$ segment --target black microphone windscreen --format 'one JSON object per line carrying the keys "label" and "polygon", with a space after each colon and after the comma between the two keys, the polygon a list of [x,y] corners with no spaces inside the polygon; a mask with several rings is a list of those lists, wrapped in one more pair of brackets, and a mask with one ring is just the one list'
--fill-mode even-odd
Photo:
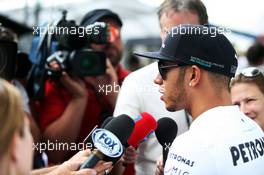
{"label": "black microphone windscreen", "polygon": [[109,117],[107,117],[102,123],[100,127],[103,128],[114,118],[111,116]]}
{"label": "black microphone windscreen", "polygon": [[178,131],[178,127],[176,123],[173,119],[166,117],[159,119],[157,123],[158,123],[158,126],[156,130],[155,129],[155,134],[158,140],[158,141],[163,147],[169,143],[172,144],[172,143],[176,136]]}
{"label": "black microphone windscreen", "polygon": [[114,117],[111,121],[106,124],[104,128],[105,129],[111,132],[117,137],[119,138],[120,142],[124,145],[127,141],[131,134],[134,128],[135,123],[134,123],[133,119],[128,116],[128,115],[123,114],[117,117]]}

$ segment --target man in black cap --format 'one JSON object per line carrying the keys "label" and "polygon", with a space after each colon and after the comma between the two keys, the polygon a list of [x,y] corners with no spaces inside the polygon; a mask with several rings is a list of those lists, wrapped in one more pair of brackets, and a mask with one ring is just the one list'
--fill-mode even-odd
{"label": "man in black cap", "polygon": [[[158,120],[164,117],[169,117],[175,120],[178,126],[177,136],[188,130],[189,126],[191,122],[190,117],[186,114],[185,110],[182,110],[174,112],[170,112],[165,109],[160,99],[160,95],[158,91],[159,86],[153,83],[153,80],[158,72],[157,61],[133,72],[127,76],[123,83],[119,93],[115,109],[114,116],[117,116],[121,114],[126,114],[132,117],[136,117],[141,113],[146,111],[150,113]],[[165,0],[159,7],[157,14],[160,27],[160,34],[161,40],[164,40],[167,32],[173,27],[180,24],[208,24],[208,17],[206,8],[202,1],[198,0]],[[157,157],[163,154],[161,145],[157,144],[157,140],[154,134],[153,134],[148,137],[148,139],[137,148],[137,156],[134,155],[136,175],[153,175],[155,171]],[[157,162],[158,167],[163,167],[163,161],[161,160]],[[130,156],[130,163],[133,161]]]}
{"label": "man in black cap", "polygon": [[211,33],[208,27],[197,25],[180,25],[173,28],[167,36],[159,51],[140,54],[138,55],[154,59],[158,59],[159,74],[154,82],[160,86],[161,98],[164,102],[167,110],[174,111],[185,109],[192,116],[193,120],[189,130],[175,139],[170,149],[164,171],[165,175],[173,174],[192,175],[205,175],[220,174],[218,175],[250,174],[259,175],[264,174],[263,164],[264,160],[263,152],[264,148],[261,144],[264,140],[263,133],[260,127],[254,122],[240,112],[238,106],[232,106],[229,89],[229,84],[230,80],[235,74],[237,65],[236,52],[226,37],[218,32]]}
{"label": "man in black cap", "polygon": [[[120,67],[119,63],[122,57],[123,49],[123,44],[121,40],[121,32],[122,22],[119,16],[115,13],[107,9],[97,9],[87,13],[84,17],[81,22],[81,26],[87,26],[95,23],[96,22],[103,22],[107,23],[108,27],[110,30],[110,34],[112,35],[111,40],[109,43],[105,44],[91,44],[91,47],[95,50],[104,51],[114,67],[115,67],[117,71],[121,71],[121,67]],[[123,80],[123,78],[127,75],[127,71],[123,72],[125,73],[117,72],[123,74],[121,79]]]}

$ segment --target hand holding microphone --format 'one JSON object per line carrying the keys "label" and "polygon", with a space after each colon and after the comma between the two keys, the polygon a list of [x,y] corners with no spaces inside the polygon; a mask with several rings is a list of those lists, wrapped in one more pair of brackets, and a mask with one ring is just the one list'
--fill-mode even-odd
{"label": "hand holding microphone", "polygon": [[135,126],[132,133],[127,142],[126,149],[124,154],[122,158],[123,160],[123,165],[126,166],[131,164],[135,162],[136,156],[137,156],[136,149],[140,144],[141,143],[146,140],[149,135],[157,128],[157,123],[153,116],[146,112],[143,112],[134,119],[135,125]]}
{"label": "hand holding microphone", "polygon": [[135,126],[130,137],[129,138],[127,142],[127,144],[134,147],[135,148],[137,148],[141,142],[145,140],[147,136],[153,132],[157,127],[157,123],[153,116],[146,112],[144,112],[137,116],[137,117],[134,122],[135,122]]}
{"label": "hand holding microphone", "polygon": [[134,126],[134,122],[129,116],[125,115],[121,115],[115,118],[114,118],[106,124],[104,129],[97,129],[93,132],[92,137],[92,138],[94,145],[97,149],[93,150],[92,153],[87,159],[81,166],[80,169],[88,168],[92,168],[96,165],[98,161],[102,160],[105,158],[115,161],[119,159],[123,153],[123,144],[126,143],[133,130]]}
{"label": "hand holding microphone", "polygon": [[87,160],[82,165],[80,169],[86,168],[90,168],[94,167],[96,163],[100,160],[104,160],[116,162],[120,157],[123,153],[123,149],[122,145],[137,147],[139,146],[140,142],[144,141],[147,136],[157,128],[157,123],[155,119],[151,115],[147,113],[143,113],[137,117],[135,123],[130,117],[126,115],[122,115],[114,118],[110,118],[103,124],[105,129],[98,129],[93,132],[92,136],[94,145],[97,149],[93,150],[91,156],[89,156]]}
{"label": "hand holding microphone", "polygon": [[163,159],[163,155],[161,155],[156,162],[156,166],[155,175],[163,175],[164,173],[164,168]]}

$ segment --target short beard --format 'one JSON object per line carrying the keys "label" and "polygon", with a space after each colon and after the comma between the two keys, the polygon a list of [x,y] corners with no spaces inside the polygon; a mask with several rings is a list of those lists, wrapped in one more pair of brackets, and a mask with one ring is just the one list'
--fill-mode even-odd
{"label": "short beard", "polygon": [[166,108],[168,111],[173,112],[181,110],[185,108],[186,106],[186,99],[187,95],[186,90],[184,86],[184,80],[186,69],[185,65],[184,67],[180,67],[180,70],[176,85],[175,89],[177,89],[179,93],[176,94],[176,96],[173,96],[172,99],[174,103],[175,104],[170,107]]}

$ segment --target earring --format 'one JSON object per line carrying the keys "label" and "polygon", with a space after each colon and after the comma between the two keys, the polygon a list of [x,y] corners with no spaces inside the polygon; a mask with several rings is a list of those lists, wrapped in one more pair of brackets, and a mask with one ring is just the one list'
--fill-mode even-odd
{"label": "earring", "polygon": [[189,84],[190,88],[192,85],[191,81]]}

